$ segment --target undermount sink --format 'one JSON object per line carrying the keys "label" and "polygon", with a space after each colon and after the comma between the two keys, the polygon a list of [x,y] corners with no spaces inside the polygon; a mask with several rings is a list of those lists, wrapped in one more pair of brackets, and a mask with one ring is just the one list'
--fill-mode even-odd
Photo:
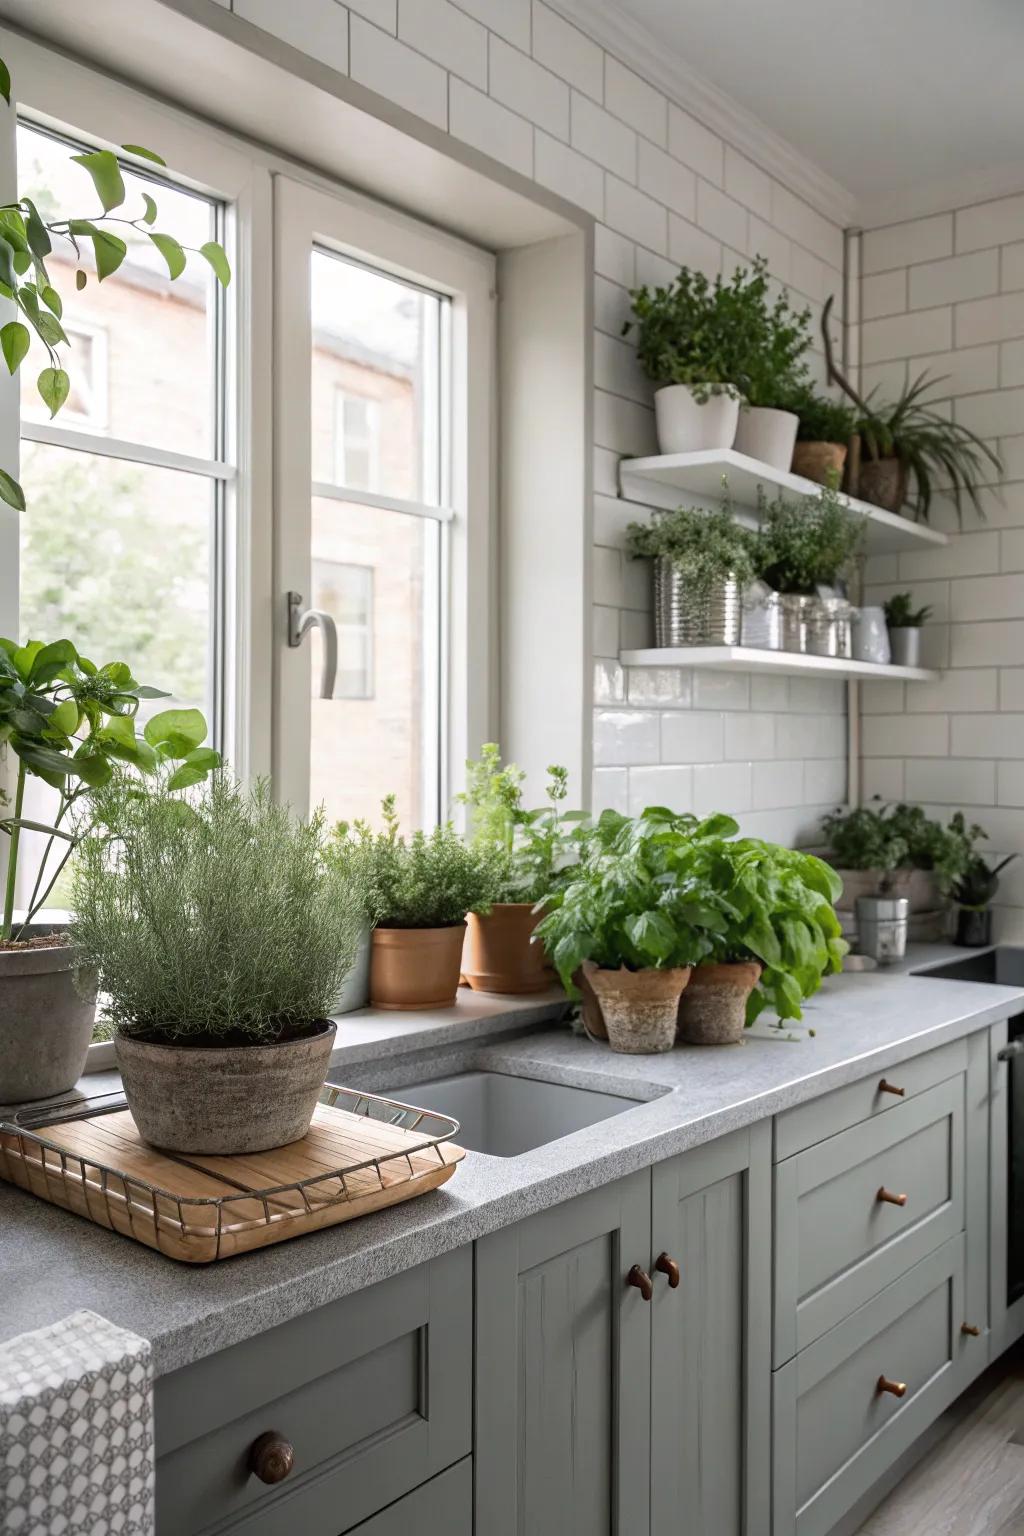
{"label": "undermount sink", "polygon": [[600,1091],[529,1079],[489,1070],[475,1070],[439,1079],[407,1084],[385,1091],[389,1098],[454,1117],[461,1123],[457,1143],[467,1149],[499,1157],[514,1157],[634,1107],[641,1101]]}
{"label": "undermount sink", "polygon": [[963,956],[934,965],[927,965],[916,970],[914,974],[928,978],[977,981],[1017,987],[1024,985],[1024,947],[1003,945],[977,951],[967,951]]}

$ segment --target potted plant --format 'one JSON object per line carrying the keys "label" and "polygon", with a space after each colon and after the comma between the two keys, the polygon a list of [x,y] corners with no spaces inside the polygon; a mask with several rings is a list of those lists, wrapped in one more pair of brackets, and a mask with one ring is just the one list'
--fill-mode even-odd
{"label": "potted plant", "polygon": [[892,595],[884,604],[885,619],[887,625],[893,664],[911,667],[920,667],[921,629],[931,615],[933,609],[927,605],[915,609],[912,604],[912,597],[910,591]]}
{"label": "potted plant", "polygon": [[[992,915],[991,904],[999,889],[999,874],[1019,856],[1012,853],[991,867],[980,854],[973,852],[966,869],[953,888],[953,898],[957,906],[957,923],[954,943],[964,947],[988,947],[992,942]],[[953,819],[963,823],[962,814],[957,812]]]}
{"label": "potted plant", "polygon": [[807,384],[803,384],[790,395],[788,406],[798,417],[797,439],[793,452],[791,467],[794,473],[820,484],[839,484],[847,458],[849,442],[856,429],[856,414],[850,406],[820,393]]}
{"label": "potted plant", "polygon": [[850,606],[842,596],[824,597],[820,589],[834,588],[859,551],[863,536],[863,518],[853,516],[843,507],[834,484],[822,487],[818,497],[796,502],[780,494],[769,502],[762,491],[758,494],[760,526],[755,546],[755,566],[758,574],[780,596],[783,613],[783,648],[823,655],[850,655]]}
{"label": "potted plant", "polygon": [[928,522],[936,481],[952,496],[958,519],[962,522],[964,496],[969,499],[979,516],[984,516],[979,493],[985,478],[1000,479],[1003,472],[1002,460],[983,439],[962,424],[949,419],[933,401],[922,398],[942,382],[924,372],[906,383],[893,403],[874,404],[874,392],[865,398],[856,391],[835,364],[828,324],[833,298],[829,298],[823,310],[822,323],[829,377],[846,393],[858,411],[852,471],[849,477],[849,492],[886,510],[897,513],[908,505],[913,518]]}
{"label": "potted plant", "polygon": [[[219,761],[217,753],[203,745],[208,729],[200,711],[171,709],[154,714],[140,733],[136,716],[141,701],[167,696],[137,681],[126,664],[119,661],[97,667],[68,641],[17,643],[0,638],[0,750],[16,768],[12,798],[6,805],[0,794],[0,829],[7,837],[3,913],[0,928],[0,1102],[40,1099],[68,1091],[81,1075],[92,1034],[95,1009],[95,979],[83,970],[75,986],[75,957],[64,932],[36,920],[89,827],[88,794],[109,782],[117,764],[128,764],[145,775],[167,765],[175,787],[200,782]],[[20,872],[26,864],[26,831],[46,838],[23,915],[14,919]],[[56,794],[48,821],[26,815],[26,791],[31,780],[41,781]]]}
{"label": "potted plant", "polygon": [[360,931],[351,968],[344,978],[339,993],[329,1011],[332,1018],[368,1006],[372,928],[380,913],[373,909],[374,890],[373,877],[375,864],[373,835],[366,823],[339,821],[334,828],[326,849],[326,858],[337,877],[347,905],[361,916]]}
{"label": "potted plant", "polygon": [[657,646],[735,645],[741,642],[742,596],[754,575],[753,541],[751,533],[736,522],[727,503],[710,512],[680,508],[672,512],[656,512],[648,523],[632,522],[627,529],[627,549],[633,558],[649,557],[654,563],[655,642]]}
{"label": "potted plant", "polygon": [[393,794],[382,800],[384,829],[376,833],[362,823],[355,823],[357,835],[366,844],[368,909],[372,915],[370,967],[370,1000],[373,1007],[388,1009],[426,1009],[452,1006],[456,1000],[468,913],[488,910],[501,886],[502,866],[493,854],[467,844],[449,822],[428,833],[418,830],[406,838],[400,834]]}
{"label": "potted plant", "polygon": [[758,257],[743,293],[749,323],[743,342],[744,349],[738,381],[743,393],[734,445],[737,450],[780,471],[790,470],[800,420],[791,403],[794,390],[800,385],[808,368],[803,360],[809,344],[808,329],[810,309],[794,312],[784,291],[769,305],[769,282],[766,262]]}
{"label": "potted plant", "polygon": [[652,290],[645,285],[631,291],[633,318],[623,326],[623,336],[636,330],[638,358],[645,374],[657,386],[654,398],[659,449],[664,454],[731,448],[736,435],[740,392],[737,382],[738,345],[745,330],[747,279],[738,268],[728,285],[718,275],[712,284],[704,274],[683,267],[672,284]]}
{"label": "potted plant", "polygon": [[325,1015],[354,956],[361,914],[349,906],[328,861],[322,812],[302,823],[274,801],[265,782],[246,789],[220,771],[202,796],[183,800],[164,779],[151,784],[120,778],[95,797],[95,828],[82,844],[73,880],[72,946],[78,965],[98,973],[128,1104],[141,1135],[155,1146],[179,1153],[239,1154],[280,1146],[304,1137],[327,1072],[336,1026]]}
{"label": "potted plant", "polygon": [[523,771],[513,764],[502,765],[498,743],[486,743],[478,760],[467,761],[467,788],[457,799],[470,810],[471,842],[498,871],[493,900],[487,912],[469,912],[462,962],[462,978],[475,991],[512,994],[534,993],[545,989],[553,982],[543,944],[533,938],[545,902],[574,856],[575,828],[587,813],[562,810],[567,791],[567,769],[553,764],[548,770],[547,805],[533,810],[522,808]]}

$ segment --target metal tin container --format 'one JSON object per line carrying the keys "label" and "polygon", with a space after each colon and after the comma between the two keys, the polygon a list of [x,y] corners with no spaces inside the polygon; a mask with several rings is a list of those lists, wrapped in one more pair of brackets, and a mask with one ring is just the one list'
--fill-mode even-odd
{"label": "metal tin container", "polygon": [[891,647],[891,659],[894,664],[910,667],[919,667],[921,663],[920,656],[922,631],[920,627],[894,627],[889,629],[889,636]]}
{"label": "metal tin container", "polygon": [[667,557],[658,557],[654,563],[654,596],[655,642],[657,647],[679,647],[709,645],[739,645],[741,636],[742,608],[740,588],[736,580],[730,577],[715,583],[707,590],[697,590]]}
{"label": "metal tin container", "polygon": [[820,656],[848,659],[852,656],[852,632],[851,621],[852,607],[846,599],[838,597],[820,598],[809,598],[807,625],[807,649],[809,653]]}
{"label": "metal tin container", "polygon": [[871,956],[882,966],[905,957],[909,925],[910,905],[909,898],[875,895],[858,897],[856,906],[858,939],[858,947],[861,953]]}
{"label": "metal tin container", "polygon": [[782,650],[795,653],[805,653],[808,648],[808,627],[810,610],[816,599],[812,597],[798,594],[785,593],[778,595],[782,617]]}
{"label": "metal tin container", "polygon": [[742,608],[742,644],[748,647],[776,651],[783,650],[783,612],[781,596],[761,583],[755,583],[744,592]]}

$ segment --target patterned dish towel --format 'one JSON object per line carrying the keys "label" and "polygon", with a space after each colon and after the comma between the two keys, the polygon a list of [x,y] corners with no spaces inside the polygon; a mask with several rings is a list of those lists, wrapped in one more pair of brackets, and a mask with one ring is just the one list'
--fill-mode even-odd
{"label": "patterned dish towel", "polygon": [[154,1471],[152,1368],[149,1342],[84,1309],[53,1325],[15,1337],[0,1348],[0,1531],[8,1536],[152,1536]]}

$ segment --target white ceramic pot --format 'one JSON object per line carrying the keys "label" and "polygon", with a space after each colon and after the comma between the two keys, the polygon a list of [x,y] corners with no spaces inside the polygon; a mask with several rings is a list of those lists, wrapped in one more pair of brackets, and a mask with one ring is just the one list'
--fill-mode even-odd
{"label": "white ceramic pot", "polygon": [[732,448],[736,434],[740,403],[726,394],[711,394],[703,404],[695,399],[692,389],[685,385],[670,385],[657,390],[654,397],[659,451],[664,454]]}
{"label": "white ceramic pot", "polygon": [[779,471],[790,471],[800,418],[792,412],[770,408],[743,406],[740,410],[734,446],[736,450]]}
{"label": "white ceramic pot", "polygon": [[888,664],[891,659],[889,636],[883,607],[866,606],[853,609],[852,619],[853,627],[853,655],[855,660],[877,664]]}

